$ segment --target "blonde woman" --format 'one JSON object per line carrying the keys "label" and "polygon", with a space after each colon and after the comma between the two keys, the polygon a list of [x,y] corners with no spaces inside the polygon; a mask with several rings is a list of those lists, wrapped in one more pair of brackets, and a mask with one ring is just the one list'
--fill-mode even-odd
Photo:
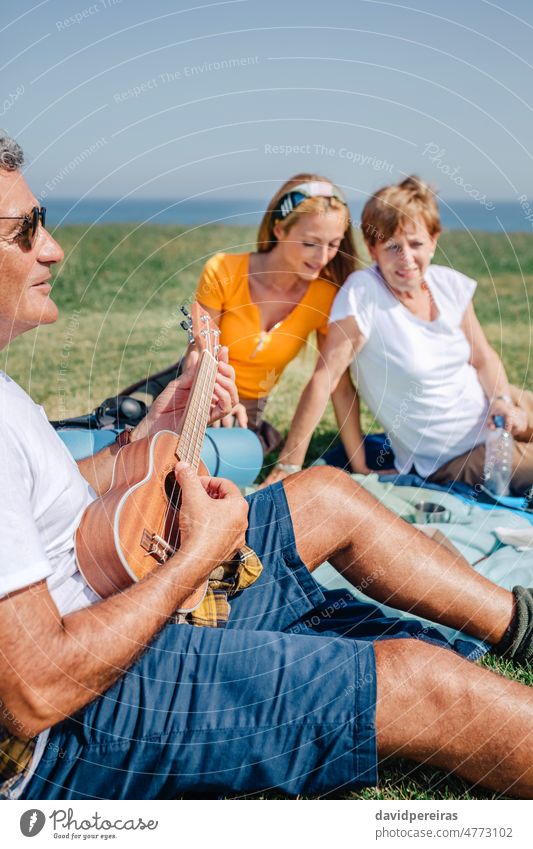
{"label": "blonde woman", "polygon": [[265,451],[273,450],[281,441],[280,435],[262,416],[268,396],[286,367],[296,356],[312,332],[317,331],[318,349],[322,348],[327,330],[329,312],[337,291],[356,266],[356,252],[350,225],[349,210],[340,190],[325,177],[302,172],[284,183],[270,201],[259,228],[256,252],[240,254],[218,253],[205,264],[195,296],[217,323],[221,332],[221,344],[228,347],[230,364],[235,368],[237,388],[243,407],[239,421],[258,433]]}

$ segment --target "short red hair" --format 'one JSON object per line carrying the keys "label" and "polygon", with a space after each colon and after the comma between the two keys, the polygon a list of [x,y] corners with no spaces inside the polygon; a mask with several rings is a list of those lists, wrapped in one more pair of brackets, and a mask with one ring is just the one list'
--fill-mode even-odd
{"label": "short red hair", "polygon": [[373,247],[379,242],[388,240],[398,231],[403,229],[407,223],[422,219],[431,237],[439,235],[442,230],[436,196],[433,188],[415,175],[411,175],[399,184],[384,187],[377,191],[366,203],[361,218],[362,234],[367,245]]}

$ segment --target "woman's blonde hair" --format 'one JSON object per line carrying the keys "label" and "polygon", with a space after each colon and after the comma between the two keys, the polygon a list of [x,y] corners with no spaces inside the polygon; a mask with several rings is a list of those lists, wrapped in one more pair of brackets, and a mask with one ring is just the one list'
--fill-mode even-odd
{"label": "woman's blonde hair", "polygon": [[361,219],[362,234],[367,245],[373,247],[379,242],[388,240],[398,231],[403,229],[407,223],[422,218],[431,237],[437,236],[442,230],[435,192],[432,187],[415,175],[411,175],[398,184],[384,187],[373,194],[364,207]]}
{"label": "woman's blonde hair", "polygon": [[335,197],[311,197],[304,200],[283,219],[280,210],[280,200],[297,185],[307,182],[324,182],[333,185],[329,179],[319,175],[308,173],[300,173],[286,181],[275,194],[268,205],[259,228],[257,240],[257,251],[261,253],[271,251],[278,242],[273,229],[278,222],[286,234],[304,214],[323,214],[331,210],[341,212],[345,217],[345,232],[336,255],[321,272],[320,277],[329,281],[340,288],[350,273],[360,265],[352,231],[349,211],[348,207]]}

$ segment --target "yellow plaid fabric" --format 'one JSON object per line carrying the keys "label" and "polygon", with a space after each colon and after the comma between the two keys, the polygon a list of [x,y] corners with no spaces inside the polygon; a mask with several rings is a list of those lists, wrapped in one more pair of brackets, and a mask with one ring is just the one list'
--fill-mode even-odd
{"label": "yellow plaid fabric", "polygon": [[263,569],[262,563],[256,553],[249,546],[245,546],[236,553],[234,558],[218,567],[211,573],[206,594],[201,604],[193,611],[185,615],[184,621],[196,626],[205,627],[225,627],[230,615],[230,606],[229,599],[238,592],[252,585],[260,575]]}
{"label": "yellow plaid fabric", "polygon": [[[253,550],[246,546],[237,552],[232,560],[216,568],[211,574],[206,595],[199,607],[184,616],[182,620],[196,626],[224,627],[230,615],[230,606],[229,599],[237,593],[253,584],[261,574],[263,567],[261,561]],[[4,727],[0,726],[0,792],[5,793],[29,767],[37,740],[24,741],[9,733]]]}
{"label": "yellow plaid fabric", "polygon": [[28,769],[32,759],[36,743],[35,739],[25,741],[9,733],[4,727],[0,726],[0,792],[4,792],[10,788],[16,781],[20,775]]}

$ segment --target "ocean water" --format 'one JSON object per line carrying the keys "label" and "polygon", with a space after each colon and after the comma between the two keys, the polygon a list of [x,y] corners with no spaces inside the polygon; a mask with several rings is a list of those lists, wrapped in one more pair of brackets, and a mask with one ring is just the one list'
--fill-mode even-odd
{"label": "ocean water", "polygon": [[[102,224],[114,222],[141,222],[195,227],[207,224],[244,225],[255,227],[260,223],[266,201],[255,199],[209,199],[199,200],[177,199],[86,199],[82,200],[50,197],[45,204],[47,208],[47,219],[51,226],[70,224]],[[475,201],[450,201],[442,200],[440,204],[442,222],[445,229],[496,232],[533,232],[533,221],[528,221],[527,215],[518,202],[494,202],[494,209],[489,210]],[[350,206],[354,223],[358,223],[362,207],[361,203],[354,201]]]}

